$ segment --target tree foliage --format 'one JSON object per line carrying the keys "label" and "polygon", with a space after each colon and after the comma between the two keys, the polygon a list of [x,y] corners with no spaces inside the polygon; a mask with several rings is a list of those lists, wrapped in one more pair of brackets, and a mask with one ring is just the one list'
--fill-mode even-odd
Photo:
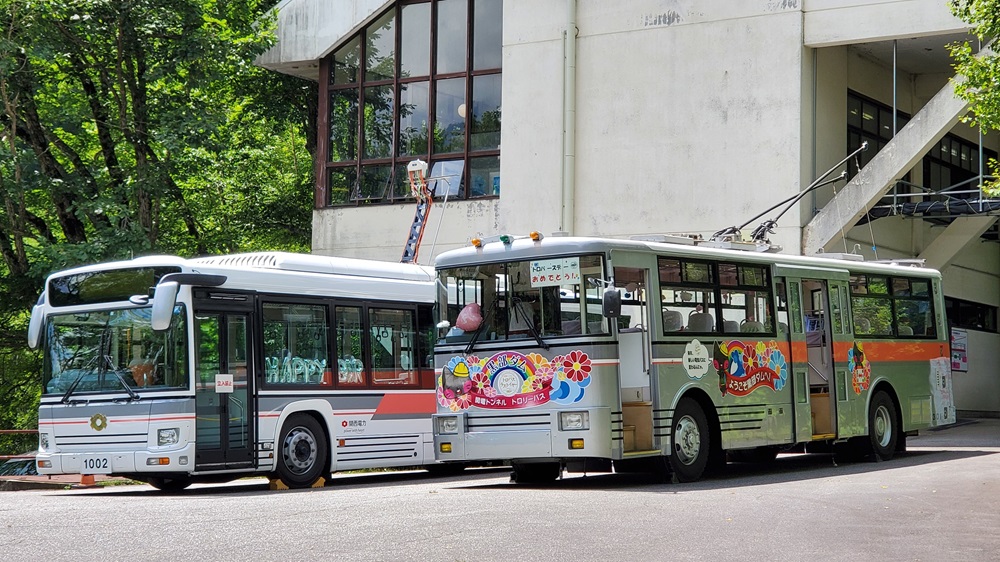
{"label": "tree foliage", "polygon": [[75,265],[155,253],[186,255],[270,249],[308,250],[313,188],[311,157],[315,135],[316,85],[255,67],[253,60],[273,43],[273,20],[267,12],[275,0],[0,0],[0,251],[0,428],[24,426],[23,411],[34,411],[38,393],[37,360],[23,348],[26,316],[49,272]]}
{"label": "tree foliage", "polygon": [[[980,44],[987,47],[1000,33],[1000,0],[950,0],[949,4],[952,11],[956,16],[972,26],[973,32],[979,39],[977,46],[967,41],[949,45],[956,72],[966,80],[955,82],[955,92],[961,98],[969,102],[972,112],[967,118],[968,122],[983,129],[983,131],[1000,130],[1000,57],[991,50],[980,51]],[[994,180],[983,187],[992,196],[1000,195],[1000,183]],[[995,159],[990,159],[988,165],[992,176],[1000,176],[1000,167]]]}

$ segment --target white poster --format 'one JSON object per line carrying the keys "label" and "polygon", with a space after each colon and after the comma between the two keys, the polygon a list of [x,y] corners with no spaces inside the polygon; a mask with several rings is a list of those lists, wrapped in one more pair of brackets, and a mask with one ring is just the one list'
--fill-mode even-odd
{"label": "white poster", "polygon": [[934,425],[944,425],[956,423],[956,415],[952,390],[952,378],[950,364],[948,358],[944,357],[930,360],[930,380],[932,391]]}
{"label": "white poster", "polygon": [[530,261],[530,282],[532,287],[556,286],[570,284],[579,284],[581,279],[579,261],[578,257],[571,258]]}
{"label": "white poster", "polygon": [[966,329],[951,328],[951,371],[967,372],[968,368],[967,347],[968,335]]}

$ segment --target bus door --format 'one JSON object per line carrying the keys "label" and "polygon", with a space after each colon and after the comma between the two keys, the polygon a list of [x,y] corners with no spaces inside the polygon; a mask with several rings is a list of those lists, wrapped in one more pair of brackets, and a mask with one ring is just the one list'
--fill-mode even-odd
{"label": "bus door", "polygon": [[251,313],[252,298],[244,294],[226,294],[223,301],[219,294],[212,292],[210,301],[195,299],[196,369],[196,471],[254,467],[255,401],[251,337],[252,331]]}
{"label": "bus door", "polygon": [[[779,267],[779,274],[787,273],[778,279],[787,289],[793,391],[795,414],[795,437],[797,442],[835,438],[838,432],[838,418],[842,417],[840,401],[845,397],[840,371],[846,368],[834,362],[834,348],[840,341],[845,340],[842,301],[846,280],[836,279],[838,272],[814,271],[792,273],[788,267]],[[836,298],[831,301],[831,290]]]}
{"label": "bus door", "polygon": [[624,452],[647,451],[654,449],[653,437],[652,398],[655,394],[650,374],[652,361],[651,357],[649,292],[649,267],[629,267],[634,263],[649,260],[647,255],[616,254],[612,255],[614,282],[622,293],[622,314],[618,319],[620,387],[624,436]]}

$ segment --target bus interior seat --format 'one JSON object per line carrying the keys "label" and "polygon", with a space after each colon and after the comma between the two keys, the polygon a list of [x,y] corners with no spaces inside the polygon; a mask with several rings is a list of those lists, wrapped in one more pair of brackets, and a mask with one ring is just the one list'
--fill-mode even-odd
{"label": "bus interior seat", "polygon": [[766,331],[764,326],[762,323],[755,321],[744,321],[740,328],[740,331],[746,333],[753,333],[764,332]]}
{"label": "bus interior seat", "polygon": [[867,318],[861,317],[854,317],[854,327],[856,333],[866,334],[871,332],[871,326],[870,322]]}
{"label": "bus interior seat", "polygon": [[788,326],[786,323],[782,322],[778,322],[778,332],[781,333],[788,333]]}
{"label": "bus interior seat", "polygon": [[664,309],[662,313],[663,325],[664,332],[674,332],[683,330],[683,316],[681,312],[668,309]]}
{"label": "bus interior seat", "polygon": [[909,326],[903,325],[899,325],[898,328],[898,334],[901,335],[914,335],[913,329]]}
{"label": "bus interior seat", "polygon": [[734,320],[724,320],[723,323],[724,332],[729,333],[734,333],[739,332],[739,323]]}
{"label": "bus interior seat", "polygon": [[696,332],[710,332],[714,331],[714,318],[710,313],[702,312],[694,312],[689,315],[688,324],[688,330]]}

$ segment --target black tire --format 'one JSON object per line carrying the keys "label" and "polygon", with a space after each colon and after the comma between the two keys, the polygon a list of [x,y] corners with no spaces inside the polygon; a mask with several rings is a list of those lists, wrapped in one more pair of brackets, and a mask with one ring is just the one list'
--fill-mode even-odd
{"label": "black tire", "polygon": [[511,481],[520,484],[545,483],[555,481],[561,474],[561,467],[560,463],[530,463],[526,464],[512,464]]}
{"label": "black tire", "polygon": [[868,416],[869,434],[869,439],[873,456],[876,461],[883,461],[892,459],[895,453],[900,432],[898,416],[895,405],[887,393],[883,391],[879,391],[874,394],[870,403]]}
{"label": "black tire", "polygon": [[158,490],[170,492],[183,490],[190,486],[192,482],[189,478],[162,478],[152,477],[146,479],[147,483]]}
{"label": "black tire", "polygon": [[779,453],[779,447],[765,446],[752,449],[728,451],[729,460],[734,462],[749,463],[766,464],[774,461]]}
{"label": "black tire", "polygon": [[282,482],[290,489],[310,487],[321,475],[329,473],[328,458],[328,446],[325,434],[315,418],[304,414],[293,414],[284,424],[281,433],[277,473]]}
{"label": "black tire", "polygon": [[708,463],[712,444],[710,429],[704,412],[699,403],[690,398],[683,398],[678,404],[673,416],[671,438],[671,451],[669,455],[670,468],[678,482],[691,482],[699,480],[704,472]]}

